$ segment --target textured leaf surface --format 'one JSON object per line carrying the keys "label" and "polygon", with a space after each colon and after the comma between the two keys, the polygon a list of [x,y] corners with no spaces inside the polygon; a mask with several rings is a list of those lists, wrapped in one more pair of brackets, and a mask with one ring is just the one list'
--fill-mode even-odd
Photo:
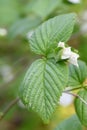
{"label": "textured leaf surface", "polygon": [[[78,116],[82,124],[87,127],[87,105],[82,102],[79,98],[76,98],[75,101],[75,109]],[[78,95],[82,98],[87,102],[87,90],[82,90],[78,92]]]}
{"label": "textured leaf surface", "polygon": [[56,107],[57,107],[59,98],[67,83],[68,77],[68,71],[67,66],[66,64],[61,62],[62,63],[56,64],[54,60],[50,60],[40,59],[36,61],[31,65],[31,66],[27,72],[21,87],[20,88],[20,96],[23,102],[29,110],[30,108],[34,111],[37,112],[42,119],[43,121],[47,123],[51,117],[53,112],[54,112]]}
{"label": "textured leaf surface", "polygon": [[38,54],[47,55],[47,52],[48,54],[50,50],[54,48],[54,50],[56,46],[57,47],[58,42],[61,41],[66,42],[70,37],[73,30],[73,25],[74,27],[76,15],[72,13],[71,14],[61,15],[53,18],[45,22],[35,30],[35,31],[31,37],[29,41],[30,41],[30,46],[33,51]]}
{"label": "textured leaf surface", "polygon": [[41,19],[38,17],[39,18],[35,17],[29,17],[27,18],[26,18],[19,20],[12,25],[9,30],[8,34],[9,38],[14,38],[19,35],[24,35],[28,32],[33,29],[41,23]]}
{"label": "textured leaf surface", "polygon": [[84,62],[80,61],[78,61],[79,67],[77,67],[71,64],[69,68],[69,86],[73,87],[82,86],[84,81],[86,80],[87,76],[87,66]]}
{"label": "textured leaf surface", "polygon": [[82,127],[80,122],[76,115],[74,115],[69,118],[60,123],[56,129],[54,130],[82,130]]}

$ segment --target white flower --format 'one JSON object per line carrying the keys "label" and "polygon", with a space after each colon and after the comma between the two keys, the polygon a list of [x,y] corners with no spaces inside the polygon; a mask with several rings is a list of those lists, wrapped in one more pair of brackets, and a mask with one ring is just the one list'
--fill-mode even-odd
{"label": "white flower", "polygon": [[70,106],[68,105],[72,104],[73,100],[73,96],[65,93],[64,92],[60,98],[60,102],[59,100],[60,105],[61,105],[65,107]]}
{"label": "white flower", "polygon": [[58,44],[58,48],[59,47],[65,48],[65,43],[63,42],[59,42]]}
{"label": "white flower", "polygon": [[73,52],[71,52],[71,54],[68,61],[70,61],[68,62],[78,67],[78,63],[77,60],[79,57],[79,55]]}
{"label": "white flower", "polygon": [[59,42],[58,45],[58,47],[62,47],[63,49],[63,50],[62,54],[61,59],[68,59],[68,62],[78,67],[78,63],[77,60],[79,57],[79,55],[71,50],[71,47],[65,47],[65,43],[63,42]]}
{"label": "white flower", "polygon": [[72,3],[77,4],[81,2],[81,0],[67,0]]}
{"label": "white flower", "polygon": [[71,53],[71,47],[67,47],[63,49],[63,53],[62,54],[61,59],[68,59],[70,57]]}

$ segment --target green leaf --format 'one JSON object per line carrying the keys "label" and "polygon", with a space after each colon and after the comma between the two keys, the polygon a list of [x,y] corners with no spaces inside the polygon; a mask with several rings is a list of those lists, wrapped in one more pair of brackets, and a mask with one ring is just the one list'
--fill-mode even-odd
{"label": "green leaf", "polygon": [[22,19],[21,19],[16,22],[9,28],[8,35],[10,39],[14,38],[19,35],[24,35],[28,32],[36,27],[41,23],[41,19],[38,17],[30,17]]}
{"label": "green leaf", "polygon": [[75,87],[86,85],[84,83],[85,79],[86,81],[87,75],[87,66],[84,62],[79,60],[78,63],[79,67],[77,67],[71,64],[69,67],[69,82],[68,86]]}
{"label": "green leaf", "polygon": [[58,101],[67,83],[68,79],[68,68],[66,64],[62,62],[61,62],[58,64],[57,62],[56,64],[54,60],[38,59],[40,60],[36,60],[31,66],[27,72],[19,92],[20,97],[25,105],[27,109],[31,109],[30,108],[38,114],[42,119],[45,123],[48,123],[54,111],[58,104]]}
{"label": "green leaf", "polygon": [[29,0],[29,4],[28,2],[24,9],[24,12],[30,14],[28,13],[32,13],[36,14],[36,15],[41,17],[44,18],[51,14],[51,12],[52,14],[54,10],[58,7],[62,6],[62,2],[63,4],[62,0],[35,0],[37,1],[34,0],[30,1]]}
{"label": "green leaf", "polygon": [[[83,103],[79,98],[76,98],[75,101],[75,109],[78,116],[82,124],[87,127],[87,104]],[[80,91],[79,90],[78,94],[83,100],[87,102],[87,90],[85,89]]]}
{"label": "green leaf", "polygon": [[68,41],[68,40],[70,37],[73,30],[73,29],[75,22],[76,15],[73,13],[69,14],[68,14],[57,16],[45,22],[35,30],[35,31],[31,37],[29,41],[30,41],[30,46],[32,50],[33,51],[38,54],[46,55],[51,51],[56,48],[59,41],[63,41],[64,42]]}
{"label": "green leaf", "polygon": [[82,130],[82,128],[81,124],[76,115],[71,116],[70,118],[66,119],[58,125],[58,127],[54,130]]}

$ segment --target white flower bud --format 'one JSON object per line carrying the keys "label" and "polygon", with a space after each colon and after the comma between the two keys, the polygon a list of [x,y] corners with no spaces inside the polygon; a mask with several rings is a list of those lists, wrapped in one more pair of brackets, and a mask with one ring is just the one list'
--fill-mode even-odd
{"label": "white flower bud", "polygon": [[58,48],[59,47],[65,48],[65,43],[63,42],[59,42],[58,44]]}

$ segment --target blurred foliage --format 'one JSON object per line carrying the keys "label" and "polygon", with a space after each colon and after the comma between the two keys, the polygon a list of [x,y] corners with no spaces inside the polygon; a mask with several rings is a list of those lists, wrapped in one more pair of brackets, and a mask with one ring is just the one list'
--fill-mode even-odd
{"label": "blurred foliage", "polygon": [[[61,130],[59,129],[64,130],[70,130],[68,129],[74,130],[72,129],[77,130],[82,130],[82,126],[77,116],[75,115],[74,115],[69,118],[63,121],[63,122],[59,124],[55,130]],[[73,122],[73,123],[72,124],[72,122]]]}
{"label": "blurred foliage", "polygon": [[[69,2],[67,1],[69,0],[0,0],[0,110],[3,111],[3,110],[9,103],[12,100],[17,96],[17,91],[20,85],[26,71],[29,66],[34,60],[38,58],[38,56],[33,54],[30,50],[29,47],[28,38],[31,31],[33,30],[42,23],[48,19],[49,19],[57,15],[72,12],[76,12],[78,17],[77,23],[74,30],[73,34],[71,38],[68,42],[69,44],[79,50],[80,56],[81,54],[81,59],[87,62],[87,0],[81,0],[81,4],[73,4]],[[72,104],[70,107],[63,109],[58,108],[54,116],[49,125],[44,125],[41,120],[35,113],[29,112],[28,113],[26,109],[24,109],[19,103],[12,108],[6,116],[0,123],[0,130],[30,130],[43,130],[43,129],[47,130],[51,130],[63,119],[74,113],[74,108],[73,110]],[[5,29],[4,33],[2,33],[1,29],[5,28],[3,29]]]}

